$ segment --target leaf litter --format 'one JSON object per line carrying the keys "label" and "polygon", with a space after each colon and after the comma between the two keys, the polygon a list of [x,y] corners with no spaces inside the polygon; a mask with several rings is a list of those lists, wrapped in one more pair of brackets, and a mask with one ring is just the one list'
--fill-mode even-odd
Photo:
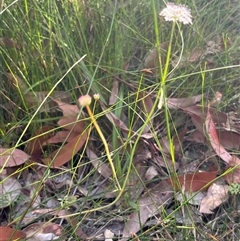
{"label": "leaf litter", "polygon": [[[79,107],[56,101],[63,114],[59,121],[57,130],[52,126],[44,126],[34,134],[25,151],[5,148],[1,148],[1,163],[4,168],[23,165],[30,160],[42,169],[42,175],[38,174],[33,180],[30,172],[24,185],[19,183],[15,177],[6,177],[11,185],[7,188],[7,182],[2,183],[2,196],[9,195],[6,204],[2,204],[2,208],[10,205],[14,208],[16,215],[11,217],[13,221],[19,216],[23,216],[22,223],[30,228],[23,230],[28,237],[32,236],[32,240],[48,239],[64,235],[61,225],[49,222],[36,225],[31,228],[28,224],[44,215],[59,215],[59,209],[63,200],[75,209],[79,209],[81,205],[76,205],[76,194],[80,199],[91,197],[90,202],[86,200],[83,202],[91,208],[91,200],[105,198],[104,202],[111,198],[115,198],[117,194],[112,185],[112,171],[108,163],[104,162],[101,153],[94,147],[90,147],[91,141],[90,137],[91,129],[87,124],[86,114],[79,115]],[[121,240],[126,240],[135,236],[145,225],[149,225],[147,221],[153,218],[158,218],[157,225],[162,225],[161,216],[161,210],[167,209],[167,213],[171,215],[171,208],[167,208],[174,199],[174,192],[178,193],[176,200],[183,206],[175,217],[178,223],[191,225],[190,216],[197,223],[202,221],[202,215],[214,214],[214,210],[225,203],[229,198],[228,185],[214,183],[217,175],[224,171],[214,163],[210,163],[210,167],[202,169],[199,161],[193,166],[194,160],[184,160],[184,143],[194,144],[195,137],[186,136],[189,131],[185,128],[176,135],[173,139],[177,161],[173,166],[171,158],[167,159],[170,153],[168,137],[159,137],[157,144],[152,137],[146,139],[144,135],[139,135],[142,143],[137,149],[133,159],[133,167],[126,189],[129,203],[118,202],[116,208],[129,208],[134,210],[126,213],[122,221],[118,221],[120,226],[117,232],[111,225],[104,229],[100,227],[84,231],[80,224],[77,229],[78,235],[85,238],[96,236],[111,240],[116,235],[121,235]],[[227,114],[220,112],[209,106],[201,107],[188,99],[192,105],[179,104],[182,100],[174,99],[174,108],[186,114],[186,118],[190,117],[196,132],[200,133],[203,141],[196,141],[206,146],[209,141],[213,152],[224,161],[226,170],[239,164],[239,160],[236,156],[232,155],[224,148],[235,148],[239,146],[231,144],[231,140],[236,143],[239,137],[238,132],[225,128],[228,121]],[[38,184],[47,170],[53,175],[64,169],[86,142],[88,143],[85,149],[86,157],[89,161],[78,166],[79,173],[74,174],[79,176],[77,185],[70,175],[59,178],[60,182],[48,177],[39,190],[36,185]],[[44,212],[41,208],[42,198],[40,194],[43,190],[48,193],[53,193],[55,189],[64,190],[68,186],[67,190],[73,190],[68,195],[68,199],[61,197],[49,199]],[[135,133],[120,119],[109,110],[106,116],[110,122],[125,133]],[[148,116],[153,106],[151,97],[142,93],[142,109]],[[87,162],[99,173],[88,174],[93,176],[96,183],[83,181],[81,176],[86,173]],[[238,168],[225,175],[225,179],[230,183],[239,181],[239,175]],[[47,145],[60,144],[58,149],[49,154],[47,158],[43,156],[43,150]],[[72,212],[62,209],[62,213],[57,219],[66,217],[72,226],[75,219],[70,218]],[[189,217],[189,209],[187,217],[184,202],[188,199],[188,204],[191,211]],[[151,133],[150,127],[144,128],[144,134]],[[42,164],[35,160],[40,156]],[[202,159],[201,163],[208,163],[209,161]],[[106,111],[105,107],[101,104],[102,111]],[[155,124],[154,118],[151,124],[152,128]],[[43,228],[47,224],[49,231]],[[123,225],[124,219],[129,220]],[[71,195],[74,201],[71,205]],[[159,173],[163,175],[159,180]],[[176,169],[168,168],[172,166]],[[175,170],[175,175],[171,175]],[[182,214],[183,219],[179,218]],[[159,172],[160,168],[163,172]]]}

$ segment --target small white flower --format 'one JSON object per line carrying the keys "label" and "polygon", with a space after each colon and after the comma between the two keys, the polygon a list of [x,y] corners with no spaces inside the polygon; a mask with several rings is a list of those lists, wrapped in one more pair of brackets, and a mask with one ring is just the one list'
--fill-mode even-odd
{"label": "small white flower", "polygon": [[94,100],[99,100],[100,98],[100,94],[98,93],[99,94],[94,94],[93,96]]}
{"label": "small white flower", "polygon": [[171,2],[170,1],[162,11],[161,11],[159,15],[164,17],[165,21],[171,21],[175,22],[178,21],[183,23],[184,24],[192,24],[192,17],[190,9],[186,6],[181,4],[176,4]]}

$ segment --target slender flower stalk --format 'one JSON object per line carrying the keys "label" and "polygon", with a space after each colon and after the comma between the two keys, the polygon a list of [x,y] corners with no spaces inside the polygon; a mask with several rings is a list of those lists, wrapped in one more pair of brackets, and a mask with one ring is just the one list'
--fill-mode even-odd
{"label": "slender flower stalk", "polygon": [[[117,187],[121,193],[122,191],[122,189],[117,177],[115,168],[113,162],[108,146],[107,142],[102,132],[100,127],[97,122],[94,116],[90,107],[89,106],[91,103],[91,97],[88,95],[83,95],[78,99],[80,106],[84,107],[86,108],[90,118],[101,139],[103,143],[106,153],[107,158],[109,162],[110,166],[112,170],[113,179],[115,179],[117,186]],[[98,97],[98,96],[94,96],[96,100]]]}
{"label": "slender flower stalk", "polygon": [[166,81],[169,74],[169,67],[171,59],[172,46],[173,36],[175,28],[176,24],[177,25],[180,33],[181,35],[180,25],[177,23],[183,23],[184,25],[188,24],[192,24],[192,17],[190,9],[186,6],[181,4],[177,4],[170,2],[168,3],[167,3],[165,8],[158,14],[163,17],[165,21],[169,21],[173,22],[170,38],[164,70],[161,76],[161,85],[158,93],[159,99],[158,109],[160,109],[164,106],[166,125],[169,143],[170,149],[170,153],[173,164],[175,163],[174,149],[174,145],[173,140],[171,136],[171,133],[169,121],[169,115],[166,98]]}

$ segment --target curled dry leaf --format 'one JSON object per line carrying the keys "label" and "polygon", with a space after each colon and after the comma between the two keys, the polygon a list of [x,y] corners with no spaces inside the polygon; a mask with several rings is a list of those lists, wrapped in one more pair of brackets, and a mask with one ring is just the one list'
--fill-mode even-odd
{"label": "curled dry leaf", "polygon": [[159,174],[155,167],[154,166],[150,166],[146,172],[145,175],[145,179],[149,181],[153,179],[154,177],[159,175]]}
{"label": "curled dry leaf", "polygon": [[18,149],[14,149],[0,148],[0,166],[3,167],[13,167],[18,166],[24,163],[28,160],[29,160],[30,156],[26,153],[23,151]]}
{"label": "curled dry leaf", "polygon": [[[230,164],[233,158],[225,148],[220,144],[217,133],[216,128],[211,115],[210,111],[207,111],[207,117],[205,123],[206,132],[207,132],[211,145],[218,156],[228,164]],[[235,162],[235,164],[240,164],[240,160],[236,157]]]}
{"label": "curled dry leaf", "polygon": [[211,211],[223,203],[227,201],[228,197],[228,185],[220,185],[213,183],[209,188],[207,194],[207,196],[202,199],[200,206],[200,212],[203,213],[210,214],[214,213]]}
{"label": "curled dry leaf", "polygon": [[7,177],[2,175],[0,177],[0,195],[1,199],[0,204],[0,208],[3,208],[9,206],[12,202],[16,201],[16,200],[21,193],[22,186],[21,185],[17,180],[11,177]]}
{"label": "curled dry leaf", "polygon": [[10,241],[21,240],[26,238],[26,233],[19,230],[14,229],[9,227],[0,227],[0,241]]}

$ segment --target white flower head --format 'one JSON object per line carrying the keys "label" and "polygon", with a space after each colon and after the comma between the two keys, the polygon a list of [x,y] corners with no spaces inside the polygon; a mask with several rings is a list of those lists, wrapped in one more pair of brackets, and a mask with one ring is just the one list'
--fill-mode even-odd
{"label": "white flower head", "polygon": [[170,2],[168,3],[167,3],[165,8],[161,11],[159,15],[164,17],[165,21],[171,21],[175,22],[178,21],[183,23],[184,24],[192,24],[192,17],[190,9],[186,6],[181,4],[177,4]]}

